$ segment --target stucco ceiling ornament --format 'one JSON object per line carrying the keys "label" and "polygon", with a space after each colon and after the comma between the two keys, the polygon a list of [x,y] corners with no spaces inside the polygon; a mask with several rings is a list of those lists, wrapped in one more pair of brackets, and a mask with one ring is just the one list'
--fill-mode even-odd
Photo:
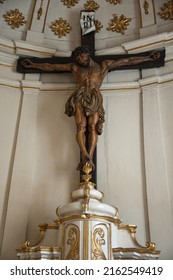
{"label": "stucco ceiling ornament", "polygon": [[8,24],[9,25],[10,25],[12,29],[19,28],[19,26],[21,26],[27,22],[25,19],[25,18],[22,14],[18,9],[14,9],[16,10],[12,10],[5,12],[7,13],[3,15],[3,16],[5,20]]}
{"label": "stucco ceiling ornament", "polygon": [[127,18],[123,15],[122,14],[119,18],[118,15],[114,14],[113,15],[113,20],[112,18],[110,24],[109,22],[109,27],[106,29],[109,31],[120,33],[124,35],[125,31],[126,30],[128,25],[131,20],[131,18]]}
{"label": "stucco ceiling ornament", "polygon": [[43,12],[43,0],[41,0],[40,5],[40,7],[37,12],[37,18],[39,21],[41,17]]}
{"label": "stucco ceiling ornament", "polygon": [[112,4],[116,4],[115,5],[119,3],[119,4],[123,1],[121,0],[105,0],[108,2]]}
{"label": "stucco ceiling ornament", "polygon": [[52,23],[49,27],[56,36],[57,34],[59,38],[63,38],[61,37],[66,36],[67,32],[68,34],[72,28],[71,27],[67,21],[62,18],[58,18],[60,19],[56,20],[53,22]]}
{"label": "stucco ceiling ornament", "polygon": [[101,29],[102,27],[103,29],[103,26],[100,21],[96,20],[95,19],[95,23],[96,31],[98,34]]}
{"label": "stucco ceiling ornament", "polygon": [[84,4],[84,7],[87,12],[88,11],[92,11],[96,10],[100,7],[95,1],[91,0],[89,0],[89,2],[88,0],[86,4]]}
{"label": "stucco ceiling ornament", "polygon": [[167,3],[165,3],[164,2],[163,7],[160,8],[160,10],[159,14],[161,18],[166,20],[170,19],[168,20],[173,20],[173,0],[167,0]]}
{"label": "stucco ceiling ornament", "polygon": [[74,5],[76,4],[80,1],[78,0],[61,0],[61,2],[63,2],[66,7],[67,5],[67,8],[71,8],[72,6],[76,6]]}
{"label": "stucco ceiling ornament", "polygon": [[146,15],[150,14],[149,13],[149,5],[148,1],[144,1],[144,10]]}

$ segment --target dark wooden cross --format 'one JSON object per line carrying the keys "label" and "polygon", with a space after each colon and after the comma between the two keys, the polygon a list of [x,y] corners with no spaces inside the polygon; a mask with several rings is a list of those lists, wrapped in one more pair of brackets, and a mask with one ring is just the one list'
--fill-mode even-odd
{"label": "dark wooden cross", "polygon": [[[92,49],[93,53],[93,60],[99,63],[103,61],[104,60],[116,60],[122,58],[126,58],[134,56],[146,56],[150,54],[152,52],[145,52],[132,55],[124,54],[126,55],[111,55],[95,56],[95,31],[93,31],[87,34],[83,35],[82,32],[82,27],[81,30],[81,46],[88,46]],[[118,69],[116,68],[111,69],[111,71],[113,70],[134,69],[146,69],[159,67],[164,66],[165,51],[164,49],[160,49],[158,50],[154,50],[155,53],[156,51],[160,53],[160,58],[155,61],[150,61],[141,63],[137,65],[132,65],[119,67]],[[70,57],[63,57],[43,58],[29,57],[29,59],[36,63],[44,63],[59,64],[63,64],[72,62]],[[44,73],[47,71],[38,69],[30,68],[25,68],[21,63],[21,62],[24,58],[22,57],[18,59],[17,67],[17,71],[21,73]],[[90,12],[87,12],[88,16],[86,15],[85,11],[81,11],[81,15],[85,14],[84,22],[85,28],[90,27],[92,24],[93,19],[91,15],[90,17]],[[96,156],[97,151],[95,149],[93,161],[95,165],[95,169],[92,174],[92,182],[96,184],[96,176],[97,172],[96,171],[97,167]],[[53,71],[50,73],[55,73],[64,72],[59,70],[57,71]],[[88,130],[86,133],[86,139],[88,139]],[[86,143],[86,146],[88,150],[88,143]],[[80,175],[81,177],[82,175],[82,171]]]}

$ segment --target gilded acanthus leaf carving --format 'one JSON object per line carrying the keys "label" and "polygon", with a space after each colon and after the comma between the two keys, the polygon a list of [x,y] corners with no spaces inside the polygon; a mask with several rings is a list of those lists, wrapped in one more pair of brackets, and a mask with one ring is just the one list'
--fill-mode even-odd
{"label": "gilded acanthus leaf carving", "polygon": [[96,228],[93,233],[93,241],[92,248],[93,246],[92,252],[94,261],[95,260],[106,260],[106,257],[102,248],[102,245],[106,244],[105,243],[105,241],[104,236],[105,236],[104,232],[102,228]]}
{"label": "gilded acanthus leaf carving", "polygon": [[68,238],[67,243],[70,247],[69,251],[66,257],[66,260],[79,260],[79,243],[80,233],[79,228],[75,225],[73,225],[69,230],[68,234]]}

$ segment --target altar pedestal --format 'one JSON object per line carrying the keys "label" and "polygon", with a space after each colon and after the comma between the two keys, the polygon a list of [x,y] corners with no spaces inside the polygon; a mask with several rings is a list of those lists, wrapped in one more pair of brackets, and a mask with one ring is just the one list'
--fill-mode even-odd
{"label": "altar pedestal", "polygon": [[17,254],[18,258],[23,260],[34,259],[84,260],[102,260],[125,259],[158,259],[159,257],[160,251],[156,250],[156,245],[151,242],[147,242],[145,247],[141,245],[137,242],[135,234],[137,226],[131,225],[123,225],[118,216],[118,208],[103,203],[103,193],[102,193],[94,188],[94,184],[90,182],[83,182],[78,189],[72,192],[71,197],[71,202],[65,205],[58,207],[56,211],[57,217],[53,224],[45,224],[39,225],[40,231],[40,240],[34,244],[27,241],[22,243],[20,249],[17,249]]}

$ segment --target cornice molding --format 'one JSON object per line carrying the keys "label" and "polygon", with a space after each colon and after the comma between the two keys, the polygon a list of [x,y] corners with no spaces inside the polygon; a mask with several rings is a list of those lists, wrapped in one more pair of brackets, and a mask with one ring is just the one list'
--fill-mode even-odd
{"label": "cornice molding", "polygon": [[168,74],[160,76],[155,76],[147,78],[141,79],[139,81],[140,86],[143,87],[163,87],[167,86],[171,84],[173,84],[173,73],[169,73],[171,74]]}
{"label": "cornice molding", "polygon": [[[137,53],[151,50],[155,49],[169,46],[173,44],[173,32],[166,32],[152,36],[136,40],[126,43],[124,43],[117,47],[98,51],[96,51],[96,55],[122,54],[125,53]],[[0,37],[0,51],[5,51],[5,52],[14,54],[18,55],[29,56],[46,57],[59,56],[69,56],[71,53],[71,51],[62,52],[57,49],[50,48],[42,45],[34,44],[29,42],[23,41],[14,41]]]}

